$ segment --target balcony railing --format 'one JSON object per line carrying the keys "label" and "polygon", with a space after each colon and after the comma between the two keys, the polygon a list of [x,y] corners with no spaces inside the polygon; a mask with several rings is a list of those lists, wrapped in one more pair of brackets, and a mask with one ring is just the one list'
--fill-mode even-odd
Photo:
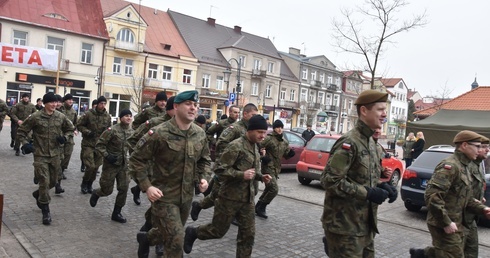
{"label": "balcony railing", "polygon": [[201,95],[204,95],[214,97],[223,98],[227,99],[228,97],[228,95],[226,91],[222,91],[213,89],[205,88],[201,88],[200,91],[201,91]]}
{"label": "balcony railing", "polygon": [[143,50],[143,44],[124,42],[126,41],[117,41],[116,39],[115,44],[115,49],[120,49],[128,51],[142,52]]}
{"label": "balcony railing", "polygon": [[265,70],[255,69],[253,69],[252,72],[252,77],[266,77],[267,74]]}
{"label": "balcony railing", "polygon": [[325,105],[325,108],[324,106],[325,111],[333,112],[337,112],[339,111],[339,107],[338,106],[330,105]]}
{"label": "balcony railing", "polygon": [[332,91],[336,91],[334,92],[338,91],[338,88],[336,84],[328,84],[327,86],[327,90]]}
{"label": "balcony railing", "polygon": [[144,81],[144,86],[147,87],[151,87],[165,89],[174,90],[178,90],[178,83],[173,81],[164,80],[160,80],[151,78],[145,78]]}
{"label": "balcony railing", "polygon": [[70,71],[69,68],[70,61],[67,59],[61,59],[60,62],[61,60],[60,65],[60,71],[70,72],[68,71]]}
{"label": "balcony railing", "polygon": [[314,87],[321,88],[322,84],[321,81],[317,80],[311,80],[310,83],[311,86]]}
{"label": "balcony railing", "polygon": [[319,109],[321,108],[321,104],[319,103],[308,103],[308,108],[311,109]]}

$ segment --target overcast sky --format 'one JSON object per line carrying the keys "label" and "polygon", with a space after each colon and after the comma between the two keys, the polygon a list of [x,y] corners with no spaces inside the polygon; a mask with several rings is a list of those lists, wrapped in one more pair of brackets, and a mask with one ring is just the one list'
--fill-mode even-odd
{"label": "overcast sky", "polygon": [[[400,15],[400,20],[426,11],[428,24],[424,27],[400,34],[393,38],[396,43],[387,47],[378,69],[378,76],[403,78],[408,87],[419,91],[422,96],[441,96],[443,92],[451,92],[449,97],[456,97],[471,89],[471,84],[476,77],[480,86],[490,86],[490,45],[488,25],[486,18],[490,9],[490,0],[475,0],[464,2],[452,0],[442,1],[408,0],[409,4]],[[332,46],[332,18],[341,18],[340,7],[354,8],[363,4],[363,0],[307,0],[297,1],[285,0],[281,1],[265,0],[232,1],[226,0],[141,0],[142,5],[166,11],[168,9],[205,20],[211,15],[218,24],[230,27],[241,26],[243,31],[263,37],[269,37],[279,51],[287,52],[290,47],[298,48],[308,56],[326,55],[340,70],[364,67],[366,62],[358,56],[340,52]],[[139,0],[131,0],[139,4]]]}

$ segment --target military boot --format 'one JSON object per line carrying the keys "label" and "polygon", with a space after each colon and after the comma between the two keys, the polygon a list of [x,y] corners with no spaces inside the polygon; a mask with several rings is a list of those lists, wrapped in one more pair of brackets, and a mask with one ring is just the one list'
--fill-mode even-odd
{"label": "military boot", "polygon": [[88,185],[87,181],[82,181],[81,188],[82,195],[83,194],[87,194],[88,192]]}
{"label": "military boot", "polygon": [[38,184],[39,182],[39,180],[36,176],[35,178],[34,176],[33,181],[34,184]]}
{"label": "military boot", "polygon": [[425,254],[424,249],[411,248],[409,249],[410,257],[413,258],[423,258],[428,257]]}
{"label": "military boot", "polygon": [[164,248],[163,244],[158,244],[160,245],[156,245],[155,248],[155,252],[157,256],[163,256],[164,252]]}
{"label": "military boot", "polygon": [[15,150],[15,154],[16,156],[20,156],[20,152],[19,148],[16,148]]}
{"label": "military boot", "polygon": [[45,225],[50,225],[51,221],[52,221],[51,218],[50,214],[49,205],[47,204],[41,204],[42,216],[43,214],[42,223]]}
{"label": "military boot", "polygon": [[193,245],[195,241],[197,238],[197,228],[191,227],[193,226],[188,226],[185,231],[184,246],[184,252],[187,254],[189,254],[192,250]]}
{"label": "military boot", "polygon": [[36,205],[37,203],[38,208],[42,209],[42,206],[38,199],[39,197],[39,190],[37,190],[33,192],[32,195],[36,200]]}
{"label": "military boot", "polygon": [[13,140],[11,140],[10,147],[13,148],[14,147],[15,141]]}
{"label": "military boot", "polygon": [[268,217],[266,213],[266,208],[267,204],[261,201],[258,201],[255,207],[255,209],[256,215],[265,219],[269,218]]}
{"label": "military boot", "polygon": [[83,174],[85,172],[86,168],[83,162],[82,162],[80,170]]}
{"label": "military boot", "polygon": [[99,197],[96,193],[96,191],[93,191],[90,198],[89,202],[91,206],[91,207],[95,207],[99,198]]}
{"label": "military boot", "polygon": [[138,251],[138,258],[148,258],[149,256],[149,250],[150,244],[146,232],[141,232],[137,234],[137,240],[139,244]]}
{"label": "military boot", "polygon": [[124,217],[121,213],[121,209],[123,208],[116,205],[115,204],[114,209],[111,218],[111,220],[116,221],[122,223],[126,223],[126,219]]}
{"label": "military boot", "polygon": [[136,205],[140,205],[141,203],[140,195],[141,191],[139,186],[137,185],[131,188],[131,192],[133,195],[133,201],[134,201]]}
{"label": "military boot", "polygon": [[199,202],[197,201],[193,201],[192,204],[191,212],[190,212],[192,220],[195,221],[198,219],[199,214],[202,209]]}
{"label": "military boot", "polygon": [[144,224],[140,229],[140,231],[144,232],[148,232],[152,227],[152,226],[151,222],[147,221],[146,220]]}
{"label": "military boot", "polygon": [[324,235],[322,239],[324,246],[324,250],[327,256],[328,256],[329,252],[328,251],[328,245],[327,240],[325,236]]}
{"label": "military boot", "polygon": [[92,187],[93,181],[87,181],[87,191],[88,193],[92,193],[93,192],[93,188]]}
{"label": "military boot", "polygon": [[240,226],[240,225],[237,219],[235,218],[237,217],[233,217],[231,224],[236,226]]}
{"label": "military boot", "polygon": [[62,169],[61,175],[63,180],[66,180],[67,178],[64,172],[65,170],[66,169]]}
{"label": "military boot", "polygon": [[65,192],[65,191],[61,186],[61,179],[60,182],[59,180],[57,184],[56,182],[55,189],[55,194],[60,194]]}

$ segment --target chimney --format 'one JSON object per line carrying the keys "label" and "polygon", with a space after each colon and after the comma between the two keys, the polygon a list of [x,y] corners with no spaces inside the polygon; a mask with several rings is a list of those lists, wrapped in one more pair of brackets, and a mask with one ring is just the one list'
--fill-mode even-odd
{"label": "chimney", "polygon": [[234,27],[234,31],[239,34],[241,34],[241,27],[236,25]]}
{"label": "chimney", "polygon": [[289,54],[295,55],[296,56],[300,56],[300,49],[295,48],[293,47],[289,47]]}
{"label": "chimney", "polygon": [[215,23],[216,19],[209,17],[207,19],[207,23],[210,25],[215,26]]}

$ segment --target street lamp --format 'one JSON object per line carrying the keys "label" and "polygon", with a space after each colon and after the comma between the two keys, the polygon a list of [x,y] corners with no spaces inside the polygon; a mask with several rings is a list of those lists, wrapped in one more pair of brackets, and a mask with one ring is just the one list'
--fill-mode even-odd
{"label": "street lamp", "polygon": [[232,73],[231,70],[232,67],[230,62],[232,61],[236,62],[237,66],[237,74],[236,79],[237,77],[237,83],[236,90],[233,91],[236,92],[236,98],[237,106],[239,106],[239,95],[241,91],[241,83],[240,79],[241,69],[242,64],[240,59],[230,58],[227,63],[228,64],[227,69],[223,72],[224,74],[224,80],[229,86],[229,82],[231,74]]}

